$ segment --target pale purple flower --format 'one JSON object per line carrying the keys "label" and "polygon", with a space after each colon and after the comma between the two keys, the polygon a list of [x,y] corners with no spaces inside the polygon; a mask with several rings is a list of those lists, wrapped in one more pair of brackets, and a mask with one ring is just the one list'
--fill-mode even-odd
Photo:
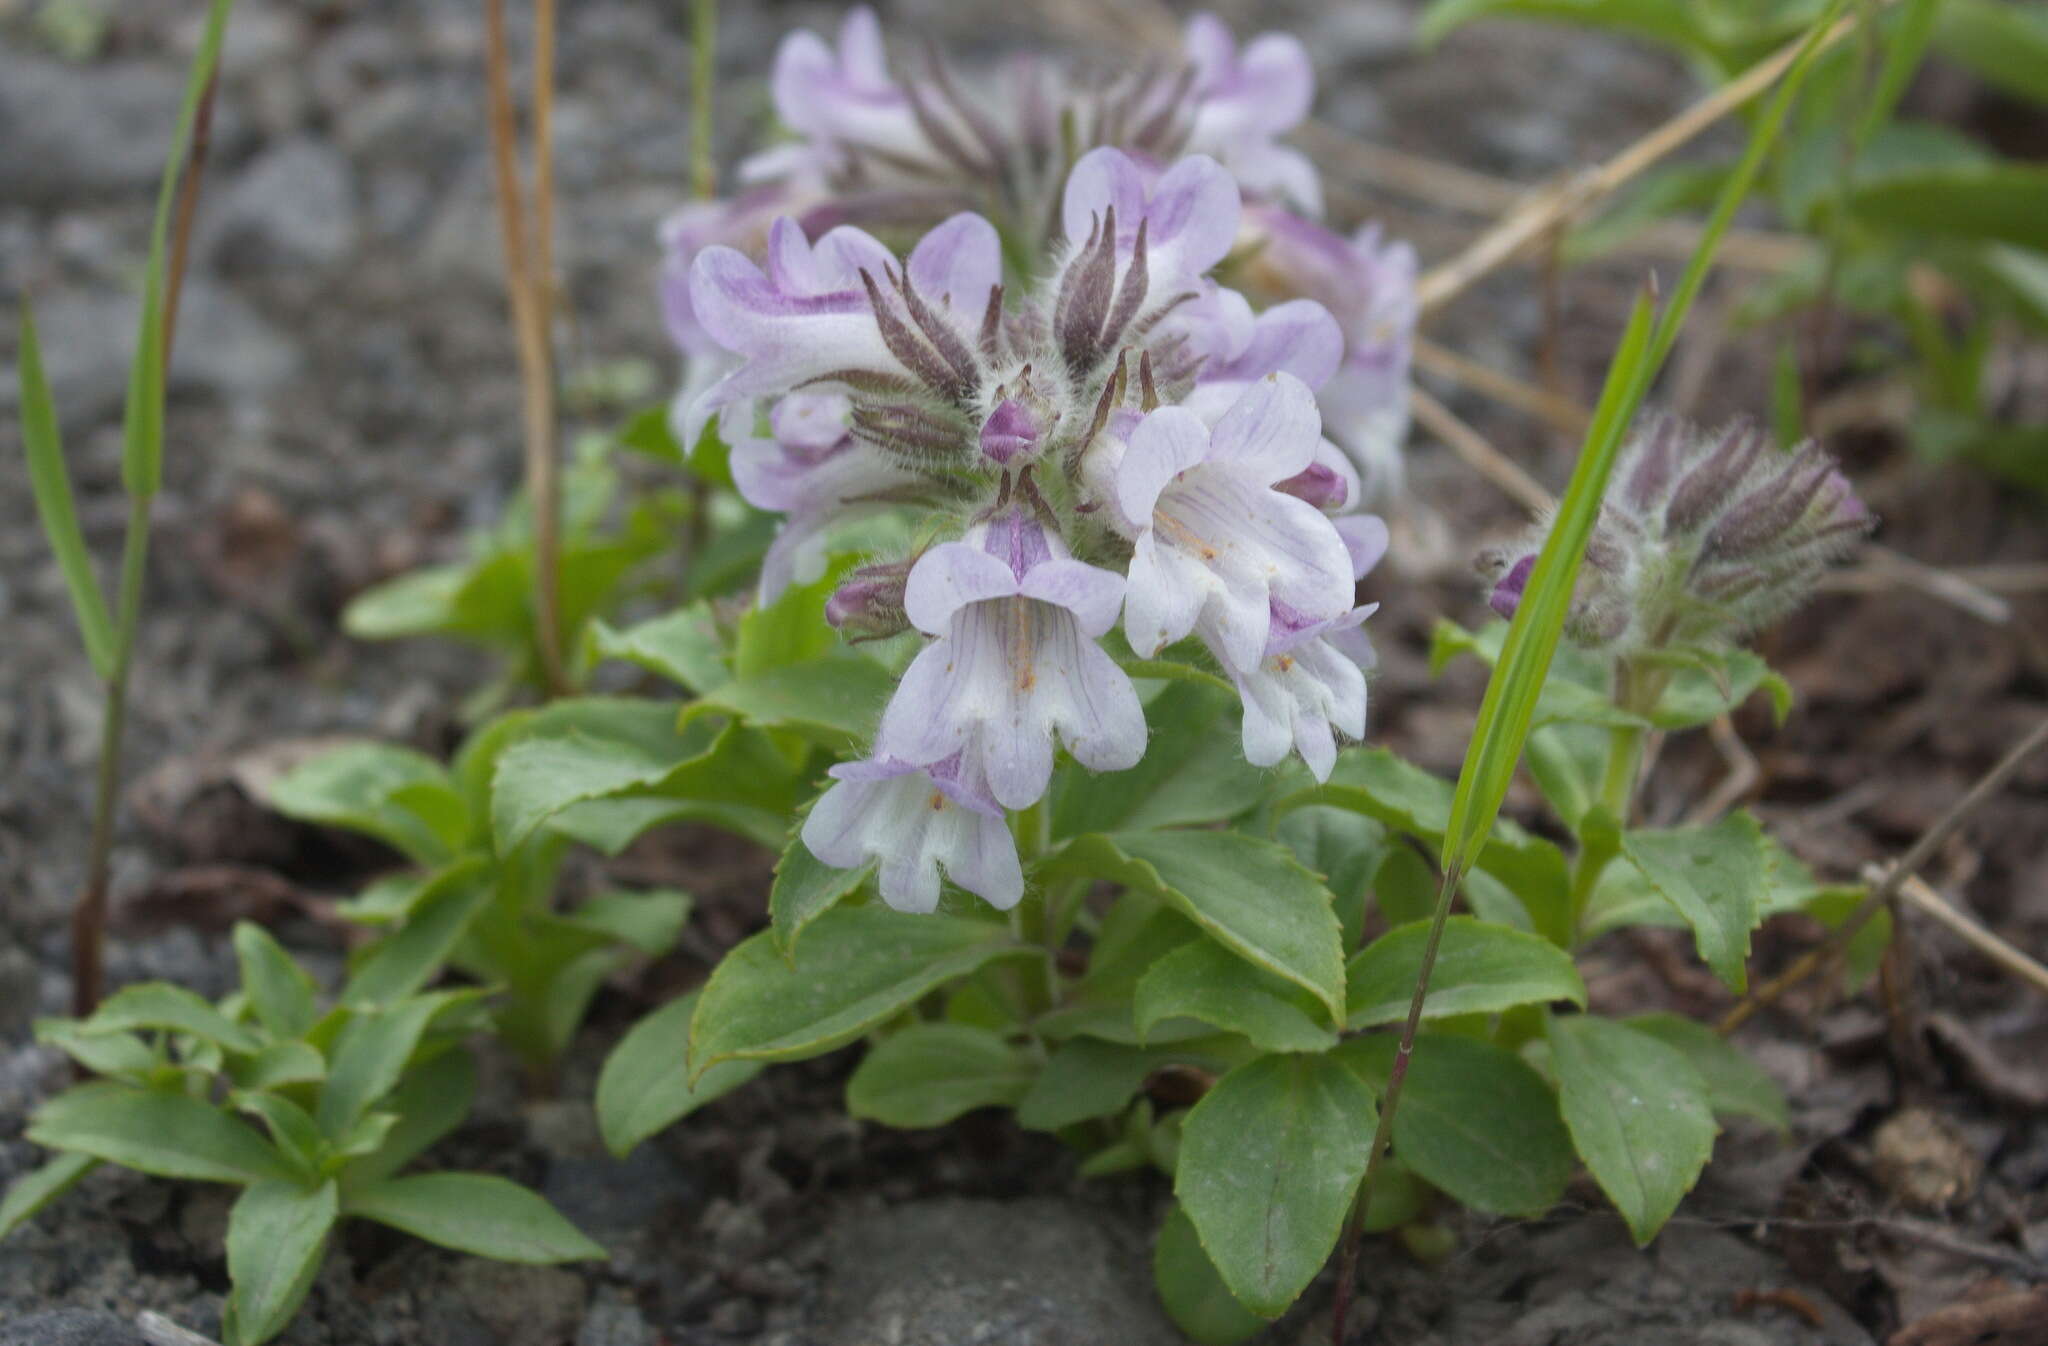
{"label": "pale purple flower", "polygon": [[1124,624],[1134,650],[1146,657],[1197,630],[1228,668],[1252,668],[1265,654],[1271,609],[1275,600],[1315,621],[1340,617],[1352,604],[1352,563],[1343,539],[1317,506],[1273,488],[1312,466],[1321,437],[1313,395],[1301,380],[1281,373],[1252,385],[1212,428],[1185,407],[1163,407],[1147,415],[1134,430],[1114,474],[1117,508],[1123,520],[1136,522]]}
{"label": "pale purple flower", "polygon": [[[1212,345],[1185,405],[1211,421],[1222,414],[1253,384],[1277,372],[1292,375],[1313,390],[1321,389],[1339,370],[1345,356],[1345,336],[1331,312],[1315,300],[1299,299],[1278,304],[1254,315],[1248,324],[1218,323],[1214,331],[1232,342],[1221,350]],[[1219,310],[1235,307],[1221,300]],[[1224,290],[1243,305],[1244,299]]]}
{"label": "pale purple flower", "polygon": [[1358,465],[1365,485],[1364,504],[1397,494],[1404,474],[1401,451],[1408,424],[1408,384],[1418,306],[1416,296],[1417,262],[1412,246],[1383,239],[1377,224],[1367,224],[1350,240],[1274,206],[1254,206],[1245,210],[1245,246],[1253,250],[1248,266],[1250,283],[1266,294],[1311,296],[1329,309],[1345,336],[1344,360],[1318,392],[1326,431]]}
{"label": "pale purple flower", "polygon": [[1103,146],[1082,156],[1069,175],[1063,196],[1062,223],[1070,248],[1069,260],[1050,288],[1059,297],[1053,322],[1072,359],[1076,332],[1098,344],[1111,345],[1123,329],[1197,292],[1202,277],[1227,254],[1235,241],[1241,204],[1238,186],[1223,167],[1205,155],[1190,155],[1155,175],[1123,151]]}
{"label": "pale purple flower", "polygon": [[940,895],[940,873],[1003,911],[1017,905],[1025,886],[1014,841],[1000,808],[958,756],[922,767],[878,755],[873,759],[837,765],[829,770],[835,781],[808,814],[800,832],[806,847],[824,864],[851,869],[875,860],[880,862],[878,885],[885,903],[898,910],[923,914],[936,910]]}
{"label": "pale purple flower", "polygon": [[1265,656],[1249,669],[1230,670],[1243,702],[1242,745],[1246,760],[1257,766],[1273,766],[1297,750],[1317,780],[1326,781],[1335,762],[1338,736],[1354,740],[1363,738],[1367,712],[1366,670],[1372,666],[1372,652],[1359,627],[1378,605],[1356,607],[1338,618],[1306,623],[1290,610],[1276,604],[1271,636]]}
{"label": "pale purple flower", "polygon": [[781,399],[770,414],[771,438],[745,438],[732,446],[730,463],[735,485],[744,500],[757,508],[786,516],[763,561],[759,592],[762,603],[772,602],[791,582],[813,582],[824,572],[826,531],[831,527],[877,510],[921,482],[920,476],[875,446],[848,433],[851,402],[842,393],[798,391]]}
{"label": "pale purple flower", "polygon": [[1130,680],[1094,641],[1114,625],[1124,594],[1124,577],[1072,559],[1062,541],[1014,507],[969,531],[965,541],[934,546],[917,561],[908,581],[904,604],[912,625],[936,638],[915,658],[884,713],[873,747],[876,755],[925,765],[958,757],[987,782],[996,801],[1007,808],[1024,808],[1042,796],[1050,779],[1056,735],[1081,764],[1100,771],[1123,770],[1138,763],[1144,749],[1147,728]]}
{"label": "pale purple flower", "polygon": [[739,169],[743,182],[783,179],[818,182],[845,168],[857,157],[868,152],[915,163],[931,161],[929,141],[920,128],[911,98],[889,73],[879,22],[873,10],[863,5],[849,11],[840,28],[837,49],[813,32],[801,29],[787,35],[778,48],[769,84],[779,119],[805,139],[752,156]]}
{"label": "pale purple flower", "polygon": [[849,225],[832,229],[812,245],[794,219],[778,219],[770,230],[765,265],[758,265],[732,247],[704,249],[692,267],[691,304],[705,332],[743,362],[697,399],[691,416],[698,427],[714,410],[820,381],[844,382],[863,378],[923,383],[954,397],[978,379],[976,340],[981,320],[995,297],[1001,280],[1000,244],[992,225],[977,215],[962,213],[926,233],[902,268],[879,240]]}
{"label": "pale purple flower", "polygon": [[1218,157],[1247,191],[1288,201],[1312,216],[1322,211],[1321,183],[1312,163],[1298,151],[1276,143],[1274,138],[1298,125],[1307,116],[1314,94],[1314,71],[1305,47],[1291,35],[1270,32],[1254,39],[1240,51],[1230,29],[1212,14],[1194,15],[1185,29],[1185,54],[1193,72],[1194,113],[1187,148]]}

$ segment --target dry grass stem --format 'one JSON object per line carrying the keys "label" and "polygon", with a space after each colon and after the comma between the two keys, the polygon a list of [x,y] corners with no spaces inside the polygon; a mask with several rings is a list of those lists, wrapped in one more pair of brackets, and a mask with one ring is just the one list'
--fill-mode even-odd
{"label": "dry grass stem", "polygon": [[1410,392],[1411,406],[1415,419],[1426,429],[1441,440],[1462,460],[1503,491],[1534,513],[1547,512],[1555,503],[1554,497],[1522,468],[1493,446],[1486,439],[1448,408],[1420,387],[1413,387]]}
{"label": "dry grass stem", "polygon": [[1566,434],[1583,434],[1590,414],[1574,401],[1461,354],[1419,335],[1414,344],[1415,362],[1420,368],[1452,380],[1464,387],[1527,414]]}
{"label": "dry grass stem", "polygon": [[1686,825],[1707,824],[1721,817],[1750,794],[1762,779],[1761,765],[1736,731],[1730,715],[1721,715],[1708,726],[1710,739],[1728,767],[1727,774],[1715,788],[1683,815],[1681,822]]}
{"label": "dry grass stem", "polygon": [[[1573,175],[1559,183],[1535,189],[1498,224],[1455,257],[1424,274],[1418,284],[1418,300],[1425,315],[1444,305],[1489,273],[1514,258],[1558,227],[1663,159],[1776,82],[1797,58],[1805,40],[1799,38],[1678,114],[1601,165]],[[1815,51],[1827,49],[1857,27],[1860,15],[1847,16],[1820,38]]]}
{"label": "dry grass stem", "polygon": [[1778,975],[1755,989],[1720,1020],[1716,1030],[1725,1036],[1736,1030],[1759,1010],[1781,998],[1784,993],[1825,966],[1835,962],[1858,932],[1899,893],[1901,888],[1984,802],[1997,793],[2033,752],[2048,740],[2048,718],[2044,718],[2030,733],[1933,823],[1896,863],[1887,867],[1855,910],[1822,944],[1802,955]]}
{"label": "dry grass stem", "polygon": [[[534,568],[536,642],[543,675],[553,694],[570,690],[561,652],[559,621],[559,520],[553,375],[545,293],[550,288],[540,249],[543,238],[551,249],[551,205],[537,200],[533,208],[533,239],[529,240],[526,203],[516,160],[516,124],[509,83],[509,57],[504,18],[504,0],[485,0],[487,88],[493,166],[505,270],[521,376],[526,479],[535,537]],[[544,119],[551,122],[552,60],[535,74],[536,186],[552,183],[550,145],[541,138]],[[536,0],[536,58],[553,50],[553,0]]]}
{"label": "dry grass stem", "polygon": [[[1965,571],[1947,571],[1875,543],[1866,545],[1861,564],[1826,576],[1818,586],[1825,590],[1855,592],[1890,592],[1903,587],[1924,593],[1994,625],[2008,624],[2012,616],[2011,603]],[[2034,584],[2016,587],[2014,592],[2027,592],[2048,580],[2048,567],[1999,568],[1994,578],[2005,580],[2032,578]]]}
{"label": "dry grass stem", "polygon": [[[1930,885],[1916,876],[1907,876],[1899,885],[1898,899],[1905,905],[1930,917],[2005,969],[2044,994],[2048,994],[2048,968],[1955,907]],[[1887,872],[1886,867],[1872,864],[1862,872],[1866,881],[1876,883],[1883,880]]]}

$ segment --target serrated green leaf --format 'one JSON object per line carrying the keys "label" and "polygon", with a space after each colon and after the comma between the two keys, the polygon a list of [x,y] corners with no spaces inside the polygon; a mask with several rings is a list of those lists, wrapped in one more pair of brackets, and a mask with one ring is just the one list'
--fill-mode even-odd
{"label": "serrated green leaf", "polygon": [[1746,964],[1751,932],[1758,923],[1761,904],[1769,878],[1762,829],[1748,813],[1735,813],[1710,826],[1631,830],[1622,835],[1623,852],[1661,896],[1671,903],[1693,928],[1700,955],[1727,986],[1739,992],[1746,988]]}
{"label": "serrated green leaf", "polygon": [[839,869],[816,859],[794,828],[784,846],[774,874],[769,897],[769,912],[774,940],[787,958],[794,959],[798,939],[809,924],[859,890],[876,869],[874,863],[854,869]]}
{"label": "serrated green leaf", "polygon": [[1355,949],[1362,935],[1366,899],[1394,841],[1383,824],[1367,816],[1331,806],[1310,806],[1287,811],[1274,826],[1273,838],[1287,847],[1301,864],[1319,877],[1330,894],[1341,925],[1343,948]]}
{"label": "serrated green leaf", "polygon": [[1373,1096],[1356,1074],[1328,1055],[1263,1056],[1226,1074],[1189,1112],[1184,1120],[1174,1190],[1229,1292],[1251,1311],[1270,1318],[1282,1313],[1321,1269],[1335,1243],[1366,1165],[1375,1116]]}
{"label": "serrated green leaf", "polygon": [[381,1223],[440,1246],[506,1262],[533,1264],[605,1259],[606,1251],[583,1234],[541,1196],[502,1177],[476,1173],[439,1173],[383,1180],[344,1192],[343,1213]]}
{"label": "serrated green leaf", "polygon": [[748,938],[726,955],[705,984],[690,1026],[690,1071],[700,1080],[708,1069],[726,1060],[791,1060],[817,1055],[850,1042],[926,994],[995,960],[1043,956],[1041,950],[1017,944],[1005,927],[977,919],[900,913],[881,908],[839,908],[816,918],[814,932],[792,963],[785,961],[768,931]]}
{"label": "serrated green leaf", "polygon": [[717,1064],[693,1082],[687,1064],[690,1024],[700,994],[693,990],[642,1019],[622,1038],[605,1061],[596,1089],[595,1106],[598,1123],[608,1149],[622,1157],[642,1141],[757,1076],[766,1063],[742,1060]]}
{"label": "serrated green leaf", "polygon": [[1030,1058],[996,1032],[960,1024],[915,1024],[883,1039],[870,1050],[846,1085],[846,1101],[850,1115],[905,1129],[937,1127],[977,1108],[1014,1105],[1023,1098],[1038,1073]]}
{"label": "serrated green leaf", "polygon": [[[420,753],[394,745],[367,741],[343,745],[298,765],[268,787],[265,803],[294,819],[361,832],[384,841],[421,864],[437,865],[450,859],[463,838],[444,835],[425,816],[393,798],[409,787],[446,792],[453,807],[462,808],[443,766]],[[437,820],[449,814],[445,807],[434,811]]]}
{"label": "serrated green leaf", "polygon": [[1124,772],[1097,773],[1069,764],[1057,773],[1051,796],[1051,835],[1059,840],[1086,832],[1143,831],[1228,820],[1252,809],[1262,797],[1268,773],[1247,763],[1239,746],[1236,725],[1238,699],[1234,691],[1222,692],[1204,683],[1175,682],[1144,706],[1150,732],[1144,759]]}
{"label": "serrated green leaf", "polygon": [[116,634],[80,527],[64,457],[55,406],[42,363],[32,306],[23,300],[17,364],[22,439],[28,463],[31,488],[44,534],[63,576],[85,650],[97,675],[104,681],[111,677],[115,666]]}
{"label": "serrated green leaf", "polygon": [[1267,1321],[1237,1301],[1204,1251],[1194,1226],[1178,1203],[1170,1208],[1153,1249],[1154,1286],[1171,1319],[1190,1339],[1204,1346],[1231,1346],[1264,1330]]}
{"label": "serrated green leaf", "polygon": [[[1532,1067],[1511,1051],[1482,1039],[1431,1031],[1418,1035],[1394,1121],[1393,1148],[1404,1166],[1469,1207],[1497,1214],[1537,1217],[1559,1200],[1575,1166],[1571,1140],[1561,1119],[1555,1094]],[[1337,1055],[1383,1096],[1399,1044],[1393,1034],[1379,1034],[1347,1041]]]}
{"label": "serrated green leaf", "polygon": [[702,693],[681,712],[685,724],[703,715],[730,715],[762,728],[788,728],[838,751],[854,751],[867,740],[896,684],[894,675],[870,658],[843,654],[765,669],[751,675],[734,678]]}
{"label": "serrated green leaf", "polygon": [[1280,845],[1232,832],[1188,831],[1084,836],[1071,841],[1038,869],[1038,876],[1104,878],[1160,896],[1238,956],[1306,990],[1330,1008],[1333,1022],[1342,1017],[1342,931],[1327,890]]}
{"label": "serrated green leaf", "polygon": [[[1424,1018],[1502,1011],[1517,1005],[1566,1000],[1583,1008],[1587,992],[1569,953],[1541,937],[1469,917],[1453,916],[1446,921],[1424,1008]],[[1406,1020],[1430,927],[1429,921],[1418,921],[1393,929],[1353,956],[1347,968],[1347,1027],[1353,1030]]]}
{"label": "serrated green leaf", "polygon": [[1789,1108],[1782,1088],[1743,1051],[1706,1025],[1666,1011],[1628,1017],[1622,1022],[1638,1032],[1648,1034],[1683,1054],[1704,1079],[1713,1111],[1717,1116],[1748,1116],[1783,1133],[1790,1130]]}
{"label": "serrated green leaf", "polygon": [[589,635],[596,658],[624,660],[677,682],[697,694],[713,690],[731,678],[724,661],[723,643],[711,605],[708,601],[694,603],[619,632],[601,621],[592,621]]}
{"label": "serrated green leaf", "polygon": [[140,1089],[108,1081],[78,1086],[43,1103],[32,1116],[26,1138],[49,1148],[80,1152],[155,1176],[233,1183],[293,1178],[292,1166],[256,1132],[221,1110],[182,1094]]}
{"label": "serrated green leaf", "polygon": [[101,1161],[88,1153],[60,1152],[40,1166],[16,1178],[7,1191],[4,1201],[0,1201],[0,1240],[5,1238],[86,1177]]}
{"label": "serrated green leaf", "polygon": [[1258,1047],[1275,1052],[1314,1052],[1335,1046],[1336,1034],[1323,1019],[1321,1005],[1307,992],[1257,968],[1209,939],[1193,941],[1158,961],[1137,984],[1132,1009],[1134,1025],[1141,1037],[1161,1021],[1179,1017],[1191,1018],[1244,1037]]}
{"label": "serrated green leaf", "polygon": [[225,1241],[231,1290],[225,1313],[233,1328],[228,1334],[228,1346],[259,1346],[283,1329],[297,1310],[318,1271],[340,1207],[336,1184],[332,1180],[311,1188],[292,1182],[259,1182],[246,1189],[231,1208]]}
{"label": "serrated green leaf", "polygon": [[1552,1067],[1558,1079],[1561,1112],[1579,1154],[1628,1225],[1638,1246],[1646,1244],[1669,1218],[1710,1157],[1716,1132],[1705,1082],[1683,1054],[1658,1039],[1617,1022],[1590,1015],[1553,1017],[1547,1025]]}

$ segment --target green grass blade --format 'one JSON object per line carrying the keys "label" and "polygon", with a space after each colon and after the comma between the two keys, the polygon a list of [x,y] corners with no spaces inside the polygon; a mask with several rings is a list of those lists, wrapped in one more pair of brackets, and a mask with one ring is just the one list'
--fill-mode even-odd
{"label": "green grass blade", "polygon": [[109,679],[114,665],[114,633],[105,600],[82,535],[64,459],[54,402],[42,362],[32,306],[23,302],[18,363],[22,431],[34,498],[45,535],[60,567],[88,657],[101,680]]}
{"label": "green grass blade", "polygon": [[1882,65],[1868,102],[1859,119],[1852,143],[1859,152],[1888,118],[1921,63],[1932,36],[1941,5],[1939,0],[1907,0],[1896,27],[1885,47]]}
{"label": "green grass blade", "polygon": [[191,67],[160,186],[154,216],[134,360],[131,368],[124,424],[123,481],[132,498],[153,499],[161,481],[165,380],[162,314],[169,224],[178,186],[188,158],[193,127],[202,95],[215,73],[232,0],[210,0],[206,27]]}
{"label": "green grass blade", "polygon": [[1463,875],[1475,861],[1509,785],[1534,716],[1535,707],[1561,636],[1583,555],[1628,424],[1647,382],[1652,303],[1647,293],[1638,298],[1613,361],[1575,470],[1513,619],[1485,693],[1453,801],[1441,862],[1447,875]]}
{"label": "green grass blade", "polygon": [[1511,625],[1482,703],[1455,795],[1441,860],[1448,876],[1469,871],[1502,803],[1532,723],[1535,707],[1558,644],[1584,552],[1624,436],[1670,350],[1711,265],[1720,242],[1776,140],[1823,36],[1831,29],[1849,0],[1834,0],[1809,31],[1795,59],[1755,127],[1741,162],[1729,177],[1668,307],[1652,328],[1648,296],[1638,301],[1622,338],[1569,485]]}

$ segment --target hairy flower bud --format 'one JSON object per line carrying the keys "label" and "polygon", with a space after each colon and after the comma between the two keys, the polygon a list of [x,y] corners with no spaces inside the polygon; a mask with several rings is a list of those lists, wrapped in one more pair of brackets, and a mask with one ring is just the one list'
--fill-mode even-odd
{"label": "hairy flower bud", "polygon": [[853,640],[877,639],[889,637],[908,629],[910,625],[904,606],[907,581],[913,562],[906,560],[868,565],[856,569],[827,600],[825,614],[827,622]]}
{"label": "hairy flower bud", "polygon": [[[1830,458],[1812,443],[1789,455],[1772,452],[1760,430],[1742,423],[1710,436],[1674,417],[1661,417],[1640,426],[1618,465],[1588,544],[1565,630],[1577,644],[1618,650],[1717,643],[1740,635],[1798,606],[1824,569],[1871,529],[1874,520]],[[1488,604],[1502,616],[1512,616],[1521,599],[1543,538],[1540,533],[1516,548],[1493,549],[1478,565],[1493,582]]]}

